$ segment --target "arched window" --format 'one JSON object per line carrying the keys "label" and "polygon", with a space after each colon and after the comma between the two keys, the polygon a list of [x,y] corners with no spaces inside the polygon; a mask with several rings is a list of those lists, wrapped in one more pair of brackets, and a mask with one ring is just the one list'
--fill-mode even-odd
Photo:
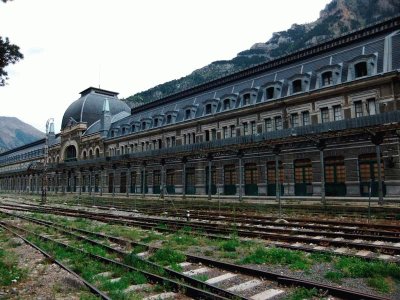
{"label": "arched window", "polygon": [[87,153],[85,149],[82,154],[83,159],[87,159]]}
{"label": "arched window", "polygon": [[89,151],[89,157],[92,158],[93,156],[93,152],[91,148]]}
{"label": "arched window", "polygon": [[96,157],[100,157],[100,151],[98,147],[95,151],[95,153]]}
{"label": "arched window", "polygon": [[76,160],[76,149],[74,145],[71,145],[67,147],[65,151],[66,151],[65,154],[65,160]]}

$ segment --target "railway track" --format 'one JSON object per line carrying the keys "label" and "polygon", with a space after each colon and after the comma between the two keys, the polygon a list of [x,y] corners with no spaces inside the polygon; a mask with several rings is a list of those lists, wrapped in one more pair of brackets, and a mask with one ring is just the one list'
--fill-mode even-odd
{"label": "railway track", "polygon": [[[192,255],[186,254],[186,261],[179,264],[183,269],[183,276],[178,279],[188,281],[187,277],[209,274],[214,275],[205,282],[209,291],[214,292],[214,286],[220,284],[226,286],[226,281],[230,281],[230,285],[227,289],[228,293],[226,298],[245,299],[270,299],[274,297],[284,296],[288,292],[281,286],[286,285],[292,285],[301,286],[309,288],[316,288],[321,291],[325,291],[325,294],[346,299],[389,299],[376,295],[372,295],[361,292],[305,280],[300,280],[297,278],[269,272],[248,268],[243,266],[226,263]],[[69,227],[51,222],[14,214],[8,214],[10,215],[57,231],[56,241],[60,241],[64,244],[69,242],[65,240],[66,236],[85,241],[102,247],[109,251],[117,254],[122,261],[131,256],[129,250],[131,246],[141,246],[146,251],[134,255],[134,259],[141,262],[145,261],[149,263],[145,258],[150,256],[151,253],[160,249],[156,247],[148,247],[147,245],[116,237],[75,228]],[[167,273],[172,273],[175,278],[180,275],[173,271],[166,269]],[[53,236],[43,235],[46,238],[54,238],[54,234],[52,230]],[[228,294],[233,291],[239,294]],[[219,295],[224,294],[220,290]],[[154,266],[158,268],[161,266]]]}
{"label": "railway track", "polygon": [[[83,250],[78,246],[72,245],[73,239],[69,238],[62,234],[53,235],[49,234],[38,234],[34,232],[12,224],[8,222],[0,221],[1,226],[13,232],[18,231],[24,235],[26,240],[30,239],[42,241],[43,247],[47,246],[57,252],[59,246],[67,253],[78,253],[78,263],[80,258],[84,257],[84,262],[90,270],[92,264],[96,264],[97,273],[90,279],[95,283],[91,285],[103,299],[114,299],[113,295],[107,295],[107,289],[114,284],[119,283],[126,288],[120,291],[116,291],[117,294],[123,293],[127,296],[131,293],[141,293],[144,299],[152,300],[159,299],[246,299],[234,294],[222,290],[215,293],[217,289],[213,287],[213,292],[204,289],[204,283],[198,282],[203,288],[197,288],[187,284],[158,274],[154,271],[151,273],[124,263],[117,256],[115,259]],[[74,235],[76,239],[84,240],[92,244],[100,245],[101,244],[81,236]],[[75,262],[68,259],[60,263],[63,265],[71,264],[72,268],[76,268]],[[108,251],[120,252],[120,251],[104,245]],[[143,277],[147,279],[147,283],[141,283],[135,282],[135,280],[140,282]],[[226,297],[220,295],[221,293],[230,296]],[[166,291],[159,291],[166,288],[170,289]],[[94,286],[99,284],[99,288]],[[71,236],[71,232],[67,235]],[[142,275],[141,278],[138,274]]]}
{"label": "railway track", "polygon": [[[12,209],[33,209],[37,211],[66,215],[74,217],[81,217],[116,224],[122,224],[139,227],[147,229],[156,229],[160,231],[172,231],[189,226],[196,230],[219,236],[226,236],[233,233],[241,237],[259,238],[272,241],[277,245],[288,248],[309,251],[329,252],[339,254],[355,255],[366,258],[375,258],[388,260],[398,262],[400,261],[400,239],[396,227],[394,232],[386,230],[381,231],[369,228],[368,234],[360,234],[365,229],[361,229],[356,225],[352,227],[335,225],[334,227],[324,226],[318,226],[324,229],[316,230],[302,229],[300,224],[294,223],[290,229],[289,224],[283,223],[272,223],[275,225],[264,225],[258,224],[253,226],[246,223],[234,223],[224,218],[218,221],[212,220],[191,218],[190,222],[177,218],[169,218],[152,217],[140,215],[116,215],[111,212],[93,212],[71,209],[25,205],[18,205],[14,204]],[[3,205],[2,208],[10,208],[10,206]],[[160,229],[160,224],[167,226]],[[355,233],[346,233],[345,230],[350,231]],[[313,226],[309,222],[308,226]]]}

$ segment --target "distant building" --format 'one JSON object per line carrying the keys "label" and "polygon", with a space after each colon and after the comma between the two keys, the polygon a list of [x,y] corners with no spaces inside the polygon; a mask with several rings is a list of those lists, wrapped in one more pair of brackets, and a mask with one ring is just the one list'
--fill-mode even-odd
{"label": "distant building", "polygon": [[[399,197],[400,193],[400,123],[400,18],[395,18],[239,72],[131,109],[117,98],[117,93],[90,87],[65,112],[60,133],[49,132],[47,171],[49,193],[93,193],[97,195],[114,194],[124,195],[137,194],[159,195],[163,192],[181,197],[191,194],[208,197],[218,194],[236,199],[241,198],[264,199],[268,197],[274,198],[277,192],[283,197],[320,196],[368,196],[370,184],[373,196]],[[41,191],[45,152],[45,139],[0,154],[0,191],[37,193]]]}

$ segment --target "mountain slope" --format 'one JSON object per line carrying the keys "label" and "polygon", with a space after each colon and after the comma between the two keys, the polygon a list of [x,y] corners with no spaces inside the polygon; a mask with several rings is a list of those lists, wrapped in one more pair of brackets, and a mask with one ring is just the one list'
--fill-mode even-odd
{"label": "mountain slope", "polygon": [[131,106],[135,106],[162,98],[166,96],[206,82],[273,59],[297,50],[301,48],[314,45],[324,40],[335,37],[345,33],[398,14],[400,13],[400,0],[332,0],[320,13],[320,17],[312,23],[299,25],[294,23],[291,28],[285,31],[274,33],[271,39],[264,43],[256,43],[249,49],[241,52],[234,58],[230,60],[216,61],[204,67],[194,71],[187,76],[158,85],[148,90],[136,94],[125,99]]}
{"label": "mountain slope", "polygon": [[13,117],[8,117],[0,116],[0,153],[2,148],[4,150],[10,149],[21,146],[45,137],[44,133],[43,133],[30,125],[23,122],[17,118]]}

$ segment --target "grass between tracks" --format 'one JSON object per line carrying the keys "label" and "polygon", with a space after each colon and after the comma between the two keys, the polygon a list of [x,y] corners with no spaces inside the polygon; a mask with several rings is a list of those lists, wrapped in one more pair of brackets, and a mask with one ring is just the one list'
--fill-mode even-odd
{"label": "grass between tracks", "polygon": [[[52,242],[44,241],[34,236],[29,236],[30,240],[44,249],[52,255],[58,260],[62,261],[68,265],[75,272],[81,275],[85,279],[107,293],[112,299],[141,299],[143,295],[127,295],[122,291],[131,285],[147,283],[146,277],[141,273],[133,271],[128,271],[122,267],[110,265],[96,260],[87,255],[69,248],[65,248]],[[108,277],[99,276],[99,273],[111,272],[111,278],[120,278],[120,280],[112,283]],[[84,295],[81,299],[92,299],[91,295]],[[87,250],[96,252],[100,252],[92,248]]]}
{"label": "grass between tracks", "polygon": [[26,270],[22,269],[18,267],[18,263],[16,255],[14,254],[12,250],[15,246],[13,242],[5,232],[0,228],[0,286],[9,286],[19,281],[23,280],[26,276]]}
{"label": "grass between tracks", "polygon": [[[183,270],[178,264],[185,259],[177,254],[180,250],[211,257],[215,259],[226,259],[241,264],[253,264],[274,265],[286,267],[294,271],[301,271],[311,275],[314,266],[318,264],[324,264],[327,270],[323,276],[328,280],[335,283],[342,284],[349,278],[359,278],[364,279],[367,285],[383,293],[393,292],[400,280],[400,267],[396,264],[379,261],[367,261],[360,258],[350,258],[318,253],[309,254],[305,252],[273,247],[265,247],[265,242],[254,240],[241,240],[234,234],[227,239],[211,239],[200,235],[189,227],[184,228],[169,234],[161,234],[157,232],[116,225],[99,225],[99,223],[86,220],[57,217],[51,221],[62,222],[66,225],[109,234],[126,238],[151,245],[163,246],[164,250],[153,254],[151,260],[162,265],[172,265],[172,269],[179,271]],[[133,248],[135,254],[147,250],[143,247]],[[160,228],[167,228],[166,224],[159,224]]]}

